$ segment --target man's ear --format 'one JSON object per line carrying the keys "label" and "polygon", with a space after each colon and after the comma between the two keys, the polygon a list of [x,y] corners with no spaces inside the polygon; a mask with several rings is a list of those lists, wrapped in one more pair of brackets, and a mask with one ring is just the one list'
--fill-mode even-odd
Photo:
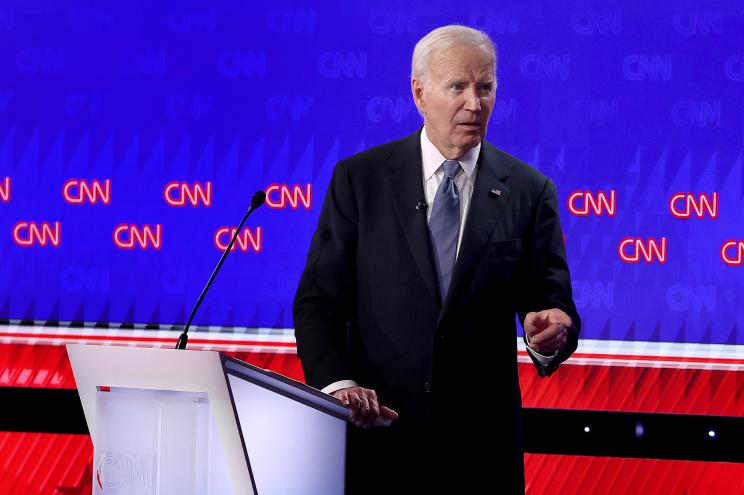
{"label": "man's ear", "polygon": [[422,82],[415,77],[411,77],[411,87],[413,99],[419,113],[423,115],[424,86]]}

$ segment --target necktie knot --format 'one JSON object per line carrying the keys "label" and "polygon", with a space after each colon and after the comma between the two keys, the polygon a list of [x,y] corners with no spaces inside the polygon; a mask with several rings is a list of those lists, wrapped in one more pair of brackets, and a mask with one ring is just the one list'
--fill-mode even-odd
{"label": "necktie knot", "polygon": [[445,178],[454,178],[460,170],[460,165],[459,161],[455,160],[446,160],[443,165],[444,174]]}

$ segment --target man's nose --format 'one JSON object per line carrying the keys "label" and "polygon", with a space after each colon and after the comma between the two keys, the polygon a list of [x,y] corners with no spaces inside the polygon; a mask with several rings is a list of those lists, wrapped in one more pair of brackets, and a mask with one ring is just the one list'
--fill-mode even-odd
{"label": "man's nose", "polygon": [[477,112],[481,111],[481,102],[476,88],[472,88],[468,90],[467,89],[465,97],[466,99],[466,104],[465,108],[470,111]]}

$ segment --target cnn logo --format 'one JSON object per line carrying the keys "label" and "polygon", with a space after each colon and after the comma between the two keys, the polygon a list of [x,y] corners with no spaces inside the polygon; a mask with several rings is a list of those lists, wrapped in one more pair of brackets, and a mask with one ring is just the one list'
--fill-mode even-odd
{"label": "cnn logo", "polygon": [[62,194],[65,201],[70,204],[85,204],[83,203],[96,204],[101,203],[105,205],[109,205],[111,200],[111,181],[109,178],[102,181],[95,179],[88,181],[84,179],[70,179],[63,184]]}
{"label": "cnn logo", "polygon": [[731,266],[742,266],[744,263],[744,240],[731,240],[724,242],[721,248],[721,258],[726,265]]}
{"label": "cnn logo", "polygon": [[201,205],[207,207],[211,207],[212,203],[212,182],[209,181],[204,184],[197,182],[190,184],[186,182],[174,181],[168,183],[165,187],[163,193],[165,202],[170,206],[175,207],[185,207],[187,204],[193,207],[197,207]]}
{"label": "cnn logo", "polygon": [[162,224],[156,224],[154,227],[149,225],[120,224],[116,226],[113,232],[113,241],[115,246],[120,249],[127,250],[132,250],[136,248],[144,250],[151,249],[160,250],[162,247]]}
{"label": "cnn logo", "polygon": [[57,221],[52,224],[48,222],[42,222],[39,224],[35,222],[21,221],[14,225],[12,232],[12,236],[13,240],[18,246],[27,247],[39,246],[44,247],[51,246],[56,248],[61,245],[61,222]]}
{"label": "cnn logo", "polygon": [[307,210],[311,209],[312,205],[312,184],[308,183],[304,187],[298,184],[292,185],[275,183],[270,185],[265,189],[266,197],[266,205],[271,208],[276,209],[284,209],[288,207],[295,209],[302,207]]}
{"label": "cnn logo", "polygon": [[611,190],[609,194],[602,191],[597,192],[578,190],[570,194],[568,200],[568,208],[571,214],[576,216],[585,217],[593,214],[597,216],[607,215],[614,218],[616,211],[616,194],[615,190]]}
{"label": "cnn logo", "polygon": [[0,201],[6,203],[10,202],[10,191],[11,181],[10,177],[5,177],[0,184]]}
{"label": "cnn logo", "polygon": [[[233,245],[230,249],[231,253],[237,249],[246,254],[251,251],[259,253],[263,250],[262,235],[262,229],[259,225],[253,232],[249,227],[244,228],[238,235]],[[231,239],[235,234],[237,229],[233,227],[229,227],[225,226],[220,228],[215,232],[214,243],[218,250],[223,251],[227,250]]]}
{"label": "cnn logo", "polygon": [[669,210],[674,217],[684,219],[690,219],[693,215],[700,219],[708,216],[713,219],[718,218],[719,204],[719,195],[715,191],[710,197],[705,193],[701,193],[696,198],[694,194],[681,192],[673,195],[670,200],[669,205]]}
{"label": "cnn logo", "polygon": [[659,240],[652,238],[645,240],[633,237],[629,237],[622,239],[618,246],[618,254],[622,261],[626,263],[640,263],[642,260],[649,264],[656,262],[662,264],[666,263],[667,257],[667,238],[663,237]]}

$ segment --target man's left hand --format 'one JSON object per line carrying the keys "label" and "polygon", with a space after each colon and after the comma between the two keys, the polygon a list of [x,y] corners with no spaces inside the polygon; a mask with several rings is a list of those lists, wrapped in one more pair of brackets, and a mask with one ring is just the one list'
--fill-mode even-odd
{"label": "man's left hand", "polygon": [[560,350],[566,345],[567,337],[567,328],[572,327],[572,320],[566,313],[556,307],[538,312],[531,312],[526,315],[523,326],[529,347],[533,350],[540,354],[551,355]]}

